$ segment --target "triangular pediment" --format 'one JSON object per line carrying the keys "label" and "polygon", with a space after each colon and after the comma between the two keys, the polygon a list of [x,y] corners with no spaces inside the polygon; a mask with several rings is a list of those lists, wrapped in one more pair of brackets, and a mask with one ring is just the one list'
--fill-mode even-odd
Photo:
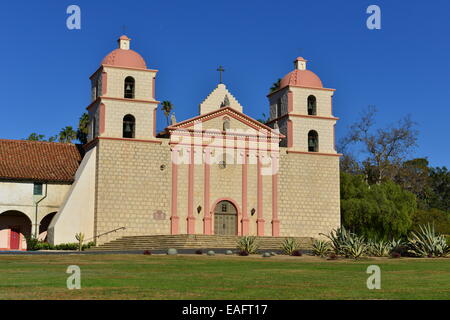
{"label": "triangular pediment", "polygon": [[221,132],[225,133],[223,126],[224,121],[229,121],[229,128],[226,132],[242,135],[254,136],[254,135],[271,137],[274,138],[283,138],[284,136],[277,131],[231,107],[223,107],[209,113],[198,116],[178,123],[170,126],[167,129],[172,132],[178,130],[183,131],[206,132],[204,131],[217,132]]}
{"label": "triangular pediment", "polygon": [[202,114],[207,114],[215,110],[225,107],[231,107],[241,112],[243,111],[243,107],[238,101],[230,92],[223,83],[220,83],[202,102],[199,107],[199,112],[202,116]]}

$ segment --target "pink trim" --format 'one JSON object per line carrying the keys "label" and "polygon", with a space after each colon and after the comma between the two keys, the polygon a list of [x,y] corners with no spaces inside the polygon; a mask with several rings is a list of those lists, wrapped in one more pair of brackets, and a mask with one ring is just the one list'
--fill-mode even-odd
{"label": "pink trim", "polygon": [[329,114],[333,115],[333,96],[330,96],[330,111],[331,113]]}
{"label": "pink trim", "polygon": [[263,218],[263,185],[261,169],[262,169],[261,161],[260,159],[261,155],[258,155],[257,162],[257,235],[260,236],[264,236],[264,225],[265,221]]}
{"label": "pink trim", "polygon": [[156,115],[157,109],[156,107],[153,111],[153,136],[155,137],[157,136],[156,127]]}
{"label": "pink trim", "polygon": [[273,136],[278,136],[282,137],[282,135],[273,131],[273,129],[232,108],[230,107],[225,107],[210,112],[206,114],[200,115],[190,119],[185,120],[174,125],[169,126],[167,129],[172,130],[178,130],[176,129],[191,127],[201,119],[206,120],[210,120],[224,115],[229,115],[230,117],[242,122],[255,129],[264,129]]}
{"label": "pink trim", "polygon": [[335,135],[336,124],[334,124],[333,127],[333,141],[334,149],[336,152],[336,133]]}
{"label": "pink trim", "polygon": [[107,73],[103,71],[102,74],[102,96],[105,95],[106,95],[107,91]]}
{"label": "pink trim", "polygon": [[105,106],[102,102],[99,106],[99,133],[102,134],[104,133],[105,129]]}
{"label": "pink trim", "polygon": [[293,102],[293,93],[292,91],[288,91],[288,113],[290,113],[294,111],[293,108],[294,103]]}
{"label": "pink trim", "polygon": [[293,146],[293,127],[292,120],[289,119],[287,122],[287,147],[289,148]]}
{"label": "pink trim", "polygon": [[188,206],[187,229],[187,233],[190,234],[195,234],[195,217],[193,213],[194,191],[194,163],[195,159],[194,148],[192,147],[190,151],[190,159],[188,177]]}
{"label": "pink trim", "polygon": [[[211,208],[211,213],[215,212],[215,208],[219,202],[224,201],[228,201],[232,203],[235,207],[237,211],[237,228],[239,233],[239,218],[241,217],[242,213],[242,212],[237,202],[230,198],[219,198],[221,199],[217,199],[213,204]],[[214,213],[212,216],[214,220]],[[212,225],[214,225],[213,222]],[[213,232],[214,234],[214,229]]]}
{"label": "pink trim", "polygon": [[173,150],[171,154],[172,158],[172,181],[171,214],[171,234],[178,234],[179,232],[179,218],[177,215],[177,192],[178,192],[177,188],[178,170],[177,159],[174,159],[174,157],[178,157],[178,152]]}
{"label": "pink trim", "polygon": [[242,175],[242,220],[241,235],[245,236],[249,234],[249,219],[247,211],[247,195],[248,173],[248,166],[247,153],[245,150],[243,153]]}
{"label": "pink trim", "polygon": [[209,211],[210,205],[210,160],[211,152],[208,148],[205,151],[204,175],[204,216],[203,233],[207,235],[212,235],[212,214],[210,210]]}
{"label": "pink trim", "polygon": [[138,103],[143,103],[158,104],[161,102],[154,100],[144,100],[132,99],[118,98],[110,97],[100,96],[98,97],[85,108],[88,110],[92,108],[92,107],[98,103],[103,100],[107,100],[120,101]]}
{"label": "pink trim", "polygon": [[279,236],[279,227],[280,221],[278,218],[278,180],[279,162],[279,158],[274,156],[272,156],[272,236],[277,237]]}
{"label": "pink trim", "polygon": [[278,118],[273,119],[267,122],[269,124],[278,121],[287,117],[294,117],[307,118],[314,119],[329,120],[336,121],[340,119],[337,117],[326,117],[322,116],[306,115],[297,114],[289,113],[291,114],[286,114]]}
{"label": "pink trim", "polygon": [[138,68],[123,66],[119,66],[104,64],[103,64],[100,66],[105,67],[121,69],[131,70],[142,71],[156,73],[159,71],[155,69],[146,69]]}

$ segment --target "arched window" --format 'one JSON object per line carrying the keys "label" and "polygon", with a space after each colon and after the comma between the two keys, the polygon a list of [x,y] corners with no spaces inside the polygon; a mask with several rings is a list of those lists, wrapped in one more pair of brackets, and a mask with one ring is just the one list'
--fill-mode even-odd
{"label": "arched window", "polygon": [[318,152],[319,150],[319,143],[318,134],[315,130],[311,130],[308,134],[308,151],[311,152]]}
{"label": "arched window", "polygon": [[228,117],[224,117],[223,120],[223,131],[226,131],[230,129],[230,119]]}
{"label": "arched window", "polygon": [[316,115],[317,113],[317,105],[315,96],[311,95],[310,95],[307,100],[308,115]]}
{"label": "arched window", "polygon": [[135,82],[134,78],[129,76],[125,79],[124,90],[124,98],[133,99],[134,99],[135,95]]}
{"label": "arched window", "polygon": [[276,109],[276,118],[277,118],[281,117],[282,113],[282,103],[281,99],[279,99],[277,100]]}
{"label": "arched window", "polygon": [[135,138],[135,117],[129,114],[123,118],[123,138]]}

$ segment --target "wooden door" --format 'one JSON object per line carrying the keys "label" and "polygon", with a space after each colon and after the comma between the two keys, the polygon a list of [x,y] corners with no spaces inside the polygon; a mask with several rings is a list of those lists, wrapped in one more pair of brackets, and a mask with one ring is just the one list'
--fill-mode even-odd
{"label": "wooden door", "polygon": [[215,209],[214,216],[214,230],[215,234],[220,235],[237,235],[237,210],[231,202],[227,201],[222,201],[217,204]]}
{"label": "wooden door", "polygon": [[20,229],[16,227],[12,227],[11,229],[10,236],[10,249],[17,250],[20,248]]}

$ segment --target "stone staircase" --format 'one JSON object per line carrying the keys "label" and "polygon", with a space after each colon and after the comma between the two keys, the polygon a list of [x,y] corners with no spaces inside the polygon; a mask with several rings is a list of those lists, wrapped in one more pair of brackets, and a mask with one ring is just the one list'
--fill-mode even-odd
{"label": "stone staircase", "polygon": [[[167,250],[168,248],[185,249],[236,249],[236,244],[240,236],[197,235],[149,235],[147,236],[125,236],[89,249],[89,251],[133,251],[156,250]],[[286,237],[257,237],[257,241],[259,245],[260,250],[281,250],[281,245]],[[302,250],[311,250],[312,238],[300,237],[295,237]]]}

